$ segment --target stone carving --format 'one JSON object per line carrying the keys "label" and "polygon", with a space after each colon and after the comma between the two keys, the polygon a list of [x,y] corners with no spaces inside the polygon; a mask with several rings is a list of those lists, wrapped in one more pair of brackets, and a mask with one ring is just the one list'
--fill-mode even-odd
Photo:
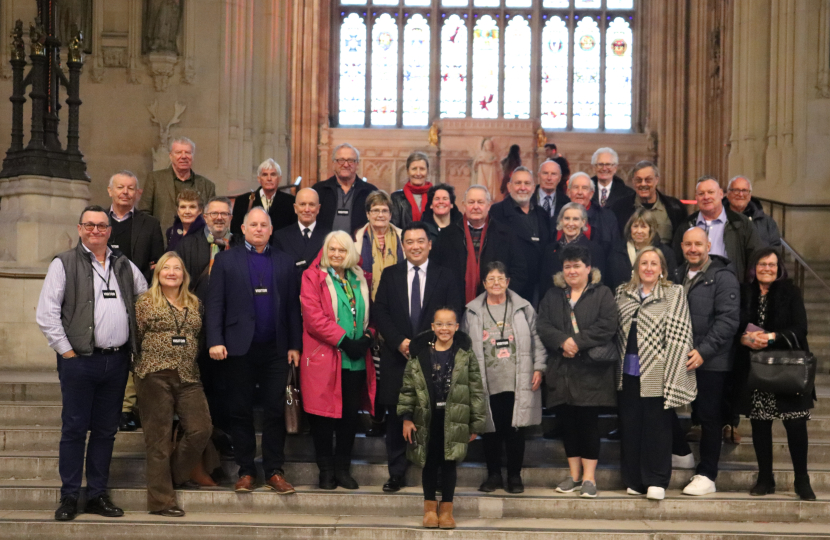
{"label": "stone carving", "polygon": [[29,30],[31,53],[32,55],[41,56],[45,55],[45,47],[46,35],[42,25],[38,18],[35,23],[30,23],[30,32]]}
{"label": "stone carving", "polygon": [[178,42],[180,31],[183,11],[182,0],[145,0],[144,33],[144,39],[143,48],[145,53],[158,53],[163,52],[178,55]]}
{"label": "stone carving", "polygon": [[181,122],[180,118],[186,109],[186,105],[177,101],[174,106],[174,113],[172,118],[166,123],[161,120],[158,111],[159,106],[158,101],[155,101],[147,108],[151,115],[151,122],[159,127],[159,137],[160,141],[158,146],[152,149],[153,165],[153,170],[159,170],[167,168],[170,164],[169,159],[169,146],[171,138],[170,130],[172,126]]}
{"label": "stone carving", "polygon": [[156,92],[163,92],[168,89],[170,80],[175,71],[175,67],[178,62],[178,56],[171,53],[150,53],[145,59],[150,68],[150,74],[153,78],[154,85]]}
{"label": "stone carving", "polygon": [[[92,0],[53,0],[56,13],[56,36],[63,44],[68,46],[77,34],[78,30],[82,33],[80,45],[80,49],[86,53],[92,53],[91,43],[92,39]],[[74,25],[77,29],[72,29]]]}
{"label": "stone carving", "polygon": [[125,68],[128,64],[127,59],[127,49],[124,47],[102,47],[103,65],[107,67]]}
{"label": "stone carving", "polygon": [[182,73],[182,81],[187,84],[194,84],[196,76],[195,58],[186,56]]}
{"label": "stone carving", "polygon": [[25,45],[23,39],[23,21],[19,19],[15,22],[15,26],[11,34],[12,39],[11,44],[11,60],[21,60],[25,59]]}
{"label": "stone carving", "polygon": [[473,181],[477,184],[487,187],[493,197],[499,192],[501,180],[501,167],[498,156],[495,153],[493,140],[489,138],[485,138],[481,144],[481,148],[475,159],[473,164],[474,176]]}

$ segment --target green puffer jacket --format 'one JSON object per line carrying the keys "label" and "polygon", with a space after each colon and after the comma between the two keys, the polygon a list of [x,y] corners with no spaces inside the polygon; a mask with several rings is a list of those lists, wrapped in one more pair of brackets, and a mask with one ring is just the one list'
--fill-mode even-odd
{"label": "green puffer jacket", "polygon": [[[486,410],[482,381],[478,363],[471,349],[472,343],[468,335],[456,331],[453,346],[455,351],[454,366],[446,408],[444,432],[444,460],[462,461],[465,457],[471,433],[481,433],[485,430]],[[408,445],[407,458],[417,465],[424,467],[429,442],[430,424],[435,401],[433,386],[431,382],[432,369],[430,360],[431,348],[430,344],[434,339],[434,332],[428,331],[417,336],[410,344],[411,357],[406,366],[396,413],[402,417],[411,418],[417,430],[414,434],[415,445]],[[430,374],[428,385],[425,374]]]}

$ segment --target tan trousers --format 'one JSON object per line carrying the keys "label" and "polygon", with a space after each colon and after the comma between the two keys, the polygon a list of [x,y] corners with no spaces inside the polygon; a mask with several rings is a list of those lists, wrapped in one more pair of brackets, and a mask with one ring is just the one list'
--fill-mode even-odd
{"label": "tan trousers", "polygon": [[134,381],[134,375],[131,371],[128,376],[122,407],[122,413],[127,412],[135,412],[137,401],[136,389]]}

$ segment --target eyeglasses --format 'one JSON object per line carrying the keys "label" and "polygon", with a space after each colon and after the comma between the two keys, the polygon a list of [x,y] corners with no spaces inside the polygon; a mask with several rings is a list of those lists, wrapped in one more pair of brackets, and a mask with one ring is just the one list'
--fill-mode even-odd
{"label": "eyeglasses", "polygon": [[86,222],[88,223],[79,223],[87,232],[91,232],[96,229],[100,232],[105,232],[110,226],[109,224]]}
{"label": "eyeglasses", "polygon": [[775,269],[778,267],[778,263],[758,263],[757,266],[761,268],[764,268]]}
{"label": "eyeglasses", "polygon": [[617,163],[597,163],[594,165],[598,168],[607,168],[616,167],[617,165]]}
{"label": "eyeglasses", "polygon": [[204,214],[212,219],[221,218],[219,217],[226,219],[230,216],[230,213],[226,212],[211,212],[211,213]]}
{"label": "eyeglasses", "polygon": [[751,190],[747,189],[742,189],[730,188],[729,187],[728,192],[740,195],[747,195],[751,193]]}
{"label": "eyeglasses", "polygon": [[357,159],[351,159],[339,158],[341,159],[336,159],[334,160],[337,164],[341,166],[348,165],[353,165],[359,162],[358,161]]}
{"label": "eyeglasses", "polygon": [[369,211],[370,216],[371,215],[386,215],[390,214],[390,210],[387,208],[374,208]]}
{"label": "eyeglasses", "polygon": [[443,328],[447,328],[447,329],[455,327],[458,323],[432,323],[434,327],[439,329]]}
{"label": "eyeglasses", "polygon": [[488,285],[500,284],[504,284],[507,282],[507,278],[502,276],[503,277],[489,277],[485,279],[485,283]]}

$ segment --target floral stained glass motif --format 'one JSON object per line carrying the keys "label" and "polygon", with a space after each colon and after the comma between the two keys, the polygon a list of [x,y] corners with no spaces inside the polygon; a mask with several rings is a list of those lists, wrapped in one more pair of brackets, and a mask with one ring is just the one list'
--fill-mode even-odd
{"label": "floral stained glass motif", "polygon": [[339,125],[364,125],[365,119],[366,75],[366,45],[367,32],[364,20],[355,13],[351,13],[343,21],[340,31],[340,68],[339,107]]}
{"label": "floral stained glass motif", "polygon": [[505,59],[509,59],[505,64],[504,91],[504,118],[513,118],[524,119],[529,118],[530,106],[530,74],[531,52],[531,31],[527,20],[521,16],[514,16],[509,20],[505,33]]}
{"label": "floral stained glass motif", "polygon": [[631,129],[632,88],[632,32],[629,23],[621,17],[617,17],[609,26],[606,32],[606,44],[605,93],[605,129]]}
{"label": "floral stained glass motif", "polygon": [[541,126],[547,129],[567,128],[568,94],[569,33],[566,23],[559,16],[554,16],[547,21],[542,32],[541,93]]}
{"label": "floral stained glass motif", "polygon": [[429,118],[430,27],[427,21],[421,14],[415,14],[406,23],[404,27],[403,102],[403,126],[427,126]]}
{"label": "floral stained glass motif", "polygon": [[600,67],[600,35],[596,19],[589,17],[580,18],[575,30],[574,58],[573,111],[573,129],[597,129],[599,125],[599,89]]}
{"label": "floral stained glass motif", "polygon": [[543,8],[566,8],[570,7],[570,0],[543,0]]}
{"label": "floral stained glass motif", "polygon": [[495,20],[489,14],[480,17],[474,28],[472,48],[473,52],[472,57],[473,64],[472,73],[473,78],[472,95],[472,118],[498,118],[499,104],[499,29]]}
{"label": "floral stained glass motif", "polygon": [[441,52],[440,117],[445,118],[461,118],[466,117],[467,101],[467,38],[468,34],[466,22],[457,15],[453,14],[445,20],[441,33]]}
{"label": "floral stained glass motif", "polygon": [[582,8],[597,9],[601,8],[602,0],[576,0],[575,4],[575,8]]}
{"label": "floral stained glass motif", "polygon": [[633,0],[607,0],[607,9],[633,9]]}
{"label": "floral stained glass motif", "polygon": [[398,29],[397,22],[388,13],[384,13],[374,21],[372,32],[372,51],[371,60],[372,64],[371,101],[371,125],[376,126],[396,125],[397,121],[398,46]]}

